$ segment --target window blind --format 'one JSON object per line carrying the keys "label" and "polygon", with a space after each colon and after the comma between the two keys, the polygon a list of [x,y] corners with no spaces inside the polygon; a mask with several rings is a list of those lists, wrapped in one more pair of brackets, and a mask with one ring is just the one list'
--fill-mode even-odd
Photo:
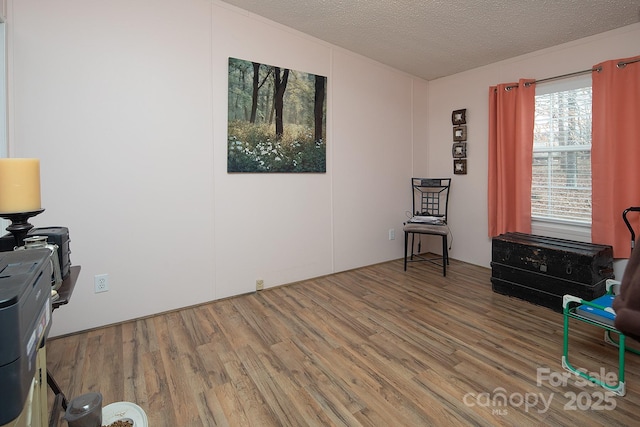
{"label": "window blind", "polygon": [[532,175],[532,218],[539,219],[564,221],[578,223],[591,223],[591,88],[589,80],[588,87],[571,82],[572,88],[536,94]]}

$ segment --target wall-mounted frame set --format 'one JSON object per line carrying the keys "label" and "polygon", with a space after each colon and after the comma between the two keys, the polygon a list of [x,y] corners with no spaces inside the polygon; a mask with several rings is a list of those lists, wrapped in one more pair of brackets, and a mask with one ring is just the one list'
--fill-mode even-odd
{"label": "wall-mounted frame set", "polygon": [[451,117],[453,128],[453,140],[454,142],[452,147],[453,169],[454,174],[467,174],[467,130],[466,109],[462,109],[458,110],[454,110]]}

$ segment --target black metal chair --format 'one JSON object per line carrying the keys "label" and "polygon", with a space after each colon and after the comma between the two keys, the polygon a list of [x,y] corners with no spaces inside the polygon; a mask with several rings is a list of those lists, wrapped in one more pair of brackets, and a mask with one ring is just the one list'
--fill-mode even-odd
{"label": "black metal chair", "polygon": [[[449,263],[448,246],[448,236],[450,232],[447,221],[449,194],[451,178],[412,178],[413,207],[411,219],[405,223],[403,228],[405,237],[404,270],[406,271],[408,262],[427,261],[443,267],[443,276],[446,276],[446,268]],[[433,235],[442,237],[442,256],[435,257],[431,255],[427,256],[421,255],[421,235]],[[420,234],[416,253],[414,241],[416,234]],[[408,252],[409,236],[411,234],[411,253]]]}

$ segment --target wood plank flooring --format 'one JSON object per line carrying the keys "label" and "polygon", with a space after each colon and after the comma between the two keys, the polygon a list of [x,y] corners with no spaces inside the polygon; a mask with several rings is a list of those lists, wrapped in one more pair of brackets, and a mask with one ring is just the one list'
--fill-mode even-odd
{"label": "wood plank flooring", "polygon": [[[147,412],[150,427],[227,426],[422,426],[636,425],[640,408],[640,357],[627,353],[627,396],[607,397],[599,387],[581,384],[575,377],[564,377],[561,365],[562,341],[562,316],[554,311],[491,292],[490,270],[453,260],[445,278],[439,267],[426,263],[411,264],[404,273],[402,261],[397,260],[133,321],[50,340],[47,345],[47,366],[69,398],[91,391],[102,392],[105,404],[123,400],[137,403]],[[616,372],[617,350],[602,342],[602,330],[572,321],[571,362],[592,372]]]}

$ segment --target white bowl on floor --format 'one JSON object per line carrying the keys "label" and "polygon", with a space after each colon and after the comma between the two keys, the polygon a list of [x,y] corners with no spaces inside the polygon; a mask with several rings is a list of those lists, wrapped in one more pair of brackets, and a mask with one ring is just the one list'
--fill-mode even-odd
{"label": "white bowl on floor", "polygon": [[102,424],[108,426],[113,423],[120,420],[129,420],[133,422],[133,427],[148,427],[148,420],[145,411],[137,405],[131,402],[114,402],[102,408]]}

